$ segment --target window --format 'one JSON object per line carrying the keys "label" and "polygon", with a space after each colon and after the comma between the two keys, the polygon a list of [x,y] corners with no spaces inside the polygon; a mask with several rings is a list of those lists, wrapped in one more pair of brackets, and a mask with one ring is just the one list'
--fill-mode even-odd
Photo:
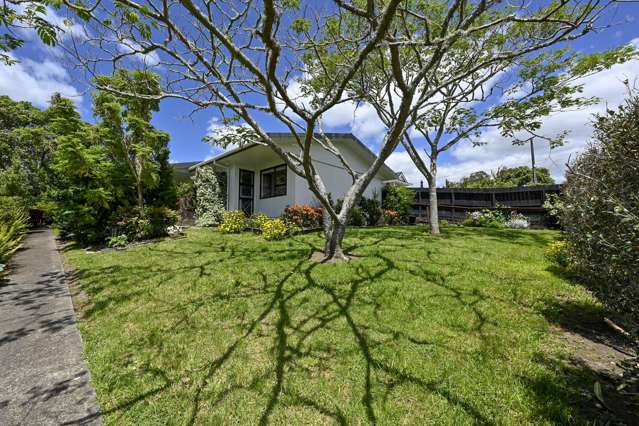
{"label": "window", "polygon": [[287,173],[287,168],[285,164],[268,169],[262,170],[260,176],[260,198],[267,198],[286,195]]}

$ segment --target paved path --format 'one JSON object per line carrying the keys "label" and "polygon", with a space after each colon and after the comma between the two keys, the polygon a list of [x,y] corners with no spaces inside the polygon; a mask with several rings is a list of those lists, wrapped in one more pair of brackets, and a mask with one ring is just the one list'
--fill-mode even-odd
{"label": "paved path", "polygon": [[99,409],[84,359],[81,338],[75,323],[75,316],[69,291],[64,279],[61,257],[56,249],[53,233],[47,229],[40,229],[29,234],[23,248],[14,256],[8,282],[0,282],[0,425],[24,425],[101,424],[98,414]]}

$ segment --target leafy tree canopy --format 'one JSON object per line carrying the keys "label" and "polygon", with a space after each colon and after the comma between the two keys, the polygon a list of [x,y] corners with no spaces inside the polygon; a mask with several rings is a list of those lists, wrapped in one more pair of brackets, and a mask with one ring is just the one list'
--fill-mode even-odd
{"label": "leafy tree canopy", "polygon": [[499,168],[497,172],[490,175],[484,171],[479,171],[472,173],[468,176],[464,177],[458,182],[449,181],[447,180],[445,186],[448,188],[479,188],[502,187],[516,187],[534,185],[544,185],[555,184],[547,168],[536,168],[536,178],[537,182],[533,184],[532,179],[532,171],[530,167],[526,166],[520,166],[511,168],[505,167]]}
{"label": "leafy tree canopy", "polygon": [[16,102],[5,96],[0,96],[0,195],[19,196],[34,200],[43,196],[52,182],[52,171],[50,166],[58,137],[75,132],[81,124],[81,120],[72,101],[63,97],[58,94],[54,94],[49,103],[49,108],[43,111],[26,102]]}
{"label": "leafy tree canopy", "polygon": [[[129,176],[133,179],[138,209],[142,211],[150,192],[161,186],[162,180],[165,184],[172,184],[172,170],[168,163],[168,144],[169,138],[168,133],[156,130],[150,122],[153,112],[159,111],[159,98],[160,88],[158,75],[148,71],[140,70],[129,71],[124,69],[117,69],[113,76],[98,76],[95,83],[102,89],[94,93],[94,113],[100,120],[97,128],[111,151],[115,165],[123,176]],[[175,201],[175,190],[174,184],[169,194],[154,193],[153,198],[168,198]]]}

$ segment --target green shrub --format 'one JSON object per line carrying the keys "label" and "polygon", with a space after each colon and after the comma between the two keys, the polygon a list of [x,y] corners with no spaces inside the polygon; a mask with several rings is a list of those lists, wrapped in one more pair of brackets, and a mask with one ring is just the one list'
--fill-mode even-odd
{"label": "green shrub", "polygon": [[361,208],[357,207],[353,207],[349,213],[349,217],[348,224],[352,226],[362,226],[366,225],[366,219],[363,212]]}
{"label": "green shrub", "polygon": [[274,240],[280,240],[286,238],[289,234],[289,229],[286,224],[285,220],[279,219],[267,219],[263,224],[262,231],[262,235],[265,239],[269,241]]}
{"label": "green shrub", "polygon": [[383,214],[380,201],[375,198],[364,198],[363,196],[359,203],[359,206],[365,218],[367,226],[375,226],[379,224],[382,218]]}
{"label": "green shrub", "polygon": [[595,118],[593,141],[585,151],[572,161],[567,169],[561,200],[553,207],[564,230],[571,258],[575,266],[575,271],[598,297],[611,308],[638,318],[639,310],[639,94],[634,93],[619,109]]}
{"label": "green shrub", "polygon": [[248,220],[244,212],[239,210],[234,211],[228,211],[223,214],[223,223],[219,226],[219,230],[224,233],[240,233],[246,228],[248,224]]}
{"label": "green shrub", "polygon": [[24,210],[18,207],[14,206],[10,209],[3,210],[2,219],[0,222],[0,263],[4,264],[9,258],[19,247],[28,228],[28,217]]}
{"label": "green shrub", "polygon": [[449,221],[444,219],[439,221],[439,226],[440,228],[444,228],[449,226]]}
{"label": "green shrub", "polygon": [[285,218],[282,218],[287,228],[288,235],[291,236],[298,234],[303,231],[303,228],[299,227],[296,223],[289,220]]}
{"label": "green shrub", "polygon": [[405,223],[408,221],[409,211],[415,199],[415,192],[411,189],[402,185],[388,185],[383,188],[382,195],[382,206],[384,210],[391,210],[399,213],[399,221]]}
{"label": "green shrub", "polygon": [[0,196],[0,223],[9,224],[16,221],[27,223],[29,218],[28,213],[28,204],[24,198],[12,196]]}
{"label": "green shrub", "polygon": [[125,247],[128,243],[128,238],[126,234],[121,234],[116,236],[110,237],[107,238],[107,245],[108,247],[117,248]]}
{"label": "green shrub", "polygon": [[144,214],[141,214],[136,210],[127,211],[119,210],[114,214],[113,224],[111,227],[111,232],[112,236],[123,235],[127,236],[128,241],[144,240],[161,237],[168,235],[167,229],[175,225],[178,220],[178,214],[173,210],[163,207],[151,207],[145,209]]}
{"label": "green shrub", "polygon": [[[366,223],[366,219],[363,213],[362,209],[357,206],[353,206],[349,212],[347,221],[347,225],[354,226],[364,226]],[[337,212],[341,211],[343,203],[343,199],[338,199],[334,207]]]}

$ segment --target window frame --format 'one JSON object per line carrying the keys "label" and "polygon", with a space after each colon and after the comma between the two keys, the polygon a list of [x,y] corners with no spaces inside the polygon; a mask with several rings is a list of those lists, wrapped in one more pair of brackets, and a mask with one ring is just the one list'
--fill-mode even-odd
{"label": "window frame", "polygon": [[[264,169],[260,170],[260,199],[265,199],[279,197],[287,195],[288,185],[288,168],[285,162],[278,165]],[[272,184],[269,189],[272,193],[272,195],[264,195],[263,175],[268,172],[273,172]],[[277,169],[284,167],[284,185],[276,185],[275,174]],[[281,194],[276,194],[276,188],[282,186],[284,187],[284,192]]]}

